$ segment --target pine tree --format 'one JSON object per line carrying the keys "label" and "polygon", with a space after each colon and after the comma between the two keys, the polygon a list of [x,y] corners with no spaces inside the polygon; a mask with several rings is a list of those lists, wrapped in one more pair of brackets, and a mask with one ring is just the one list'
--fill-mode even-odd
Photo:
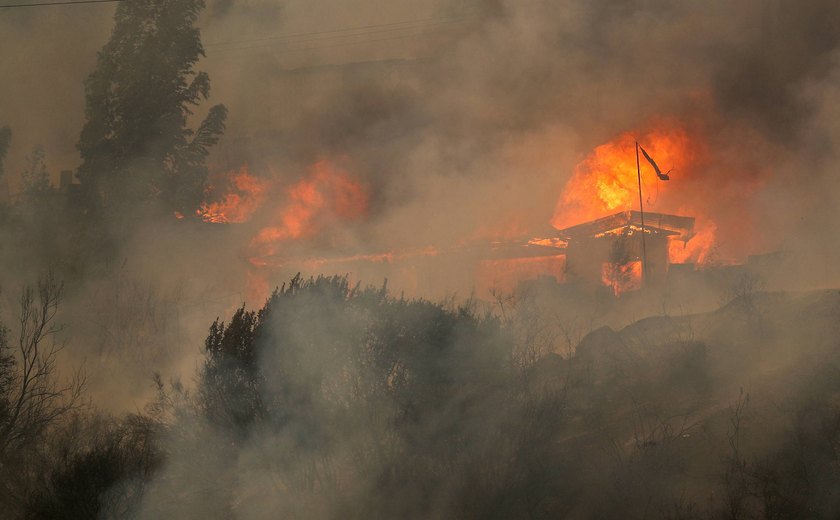
{"label": "pine tree", "polygon": [[128,203],[152,203],[166,210],[192,214],[201,201],[207,175],[205,160],[209,148],[217,142],[224,129],[226,109],[223,105],[214,105],[196,131],[187,127],[193,109],[209,96],[210,84],[208,74],[193,69],[204,53],[196,20],[204,5],[204,0],[135,0],[118,4],[112,36],[99,54],[96,68],[86,81],[86,120],[77,145],[83,160],[78,173],[93,205],[103,204],[105,208],[121,208]]}

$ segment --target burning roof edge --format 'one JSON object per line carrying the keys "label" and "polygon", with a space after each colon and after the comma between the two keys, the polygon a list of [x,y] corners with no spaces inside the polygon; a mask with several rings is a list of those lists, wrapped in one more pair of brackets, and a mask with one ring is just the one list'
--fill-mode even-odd
{"label": "burning roof edge", "polygon": [[[641,227],[641,212],[628,210],[577,225],[558,230],[557,234],[561,239],[568,240],[591,237],[631,225]],[[687,241],[693,236],[695,218],[654,212],[644,212],[645,228],[668,231],[679,235],[680,239]]]}

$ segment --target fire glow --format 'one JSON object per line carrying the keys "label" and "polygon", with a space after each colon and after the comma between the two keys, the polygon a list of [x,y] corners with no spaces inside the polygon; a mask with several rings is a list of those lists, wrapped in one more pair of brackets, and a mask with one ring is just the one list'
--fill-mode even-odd
{"label": "fire glow", "polygon": [[695,235],[687,242],[673,240],[668,248],[671,263],[706,263],[715,244],[716,224],[704,215],[701,205],[691,199],[690,186],[686,181],[696,174],[695,166],[704,148],[701,137],[691,135],[678,124],[671,123],[660,128],[643,133],[625,132],[606,144],[598,146],[578,164],[558,201],[552,223],[558,229],[593,220],[615,212],[639,209],[639,196],[635,144],[637,139],[665,171],[673,170],[670,181],[659,181],[645,160],[641,159],[642,192],[645,210],[695,216],[698,224]]}
{"label": "fire glow", "polygon": [[[336,230],[362,222],[369,212],[369,197],[365,184],[346,167],[348,160],[318,160],[299,180],[286,185],[251,175],[245,166],[229,176],[230,193],[218,202],[204,204],[199,214],[206,222],[235,223],[253,220],[262,226],[252,228],[244,250],[251,266],[248,283],[255,301],[265,296],[268,278],[275,269],[341,270],[352,271],[361,264],[404,264],[402,268],[411,272],[416,258],[458,256],[459,248],[485,252],[474,271],[474,288],[513,292],[521,281],[550,276],[560,283],[578,280],[579,264],[570,268],[568,237],[552,236],[522,240],[527,231],[514,224],[507,227],[482,227],[458,245],[446,247],[419,245],[390,251],[348,251],[335,242]],[[661,181],[644,158],[641,162],[641,190],[646,214],[678,218],[683,214],[693,225],[682,234],[671,234],[659,250],[668,263],[704,264],[721,260],[715,257],[718,224],[707,215],[717,214],[693,192],[703,179],[707,149],[702,137],[689,133],[681,124],[670,122],[645,132],[626,132],[595,148],[579,162],[558,200],[551,223],[558,231],[638,211],[639,197],[636,149],[637,139],[664,171],[670,171],[671,180]],[[588,279],[612,289],[616,297],[642,287],[642,261],[637,250],[622,262],[607,261]],[[643,230],[632,219],[621,228],[630,236]],[[646,234],[662,234],[649,220]],[[499,258],[500,248],[508,258]]]}
{"label": "fire glow", "polygon": [[197,213],[200,218],[206,222],[217,223],[240,223],[248,221],[259,207],[263,204],[269,184],[267,180],[256,177],[250,174],[247,166],[242,166],[239,170],[228,175],[228,192],[221,201],[203,203]]}
{"label": "fire glow", "polygon": [[691,159],[691,153],[688,136],[681,130],[650,132],[641,136],[631,132],[623,133],[610,142],[597,147],[581,162],[576,166],[573,176],[567,184],[559,200],[552,223],[556,228],[560,229],[624,210],[638,209],[638,192],[635,142],[638,137],[652,157],[667,169],[673,169],[676,173],[672,181],[662,182],[648,176],[643,179],[643,189],[649,196],[658,194],[664,197],[673,184],[679,183],[679,174],[685,170]]}
{"label": "fire glow", "polygon": [[601,274],[602,284],[611,288],[614,294],[618,297],[625,293],[636,290],[641,289],[642,273],[642,262],[638,261],[634,261],[623,265],[619,265],[606,263],[602,265]]}
{"label": "fire glow", "polygon": [[368,208],[368,194],[358,179],[338,165],[330,161],[322,160],[312,166],[309,176],[290,186],[286,191],[286,202],[275,211],[271,224],[261,229],[251,242],[251,247],[256,255],[261,257],[275,255],[286,241],[313,236],[331,222],[338,221],[355,221],[366,215]]}
{"label": "fire glow", "polygon": [[211,223],[242,223],[250,221],[257,211],[262,209],[270,192],[283,202],[275,208],[269,208],[271,214],[267,225],[261,228],[251,241],[251,246],[259,256],[276,254],[279,243],[314,236],[328,224],[337,221],[352,222],[366,215],[368,208],[368,195],[363,185],[357,178],[335,162],[322,159],[310,167],[307,177],[281,189],[276,188],[270,180],[252,175],[246,165],[227,175],[228,191],[221,200],[203,203],[197,214],[203,221]]}
{"label": "fire glow", "polygon": [[[362,182],[342,166],[343,161],[320,160],[311,166],[304,177],[293,183],[285,186],[274,180],[252,175],[246,165],[226,175],[226,192],[220,200],[205,202],[197,212],[197,216],[207,223],[222,224],[246,223],[252,220],[263,224],[248,242],[245,253],[252,268],[247,272],[248,300],[258,301],[268,295],[269,283],[264,273],[255,268],[281,264],[284,249],[299,240],[312,239],[329,227],[338,223],[348,224],[363,218],[368,212],[368,194]],[[280,202],[275,206],[266,204],[270,200]],[[358,257],[374,259],[375,255]],[[310,261],[317,264],[317,258]]]}
{"label": "fire glow", "polygon": [[267,180],[252,176],[247,166],[242,166],[239,170],[228,174],[228,191],[222,200],[214,202],[204,202],[196,213],[204,221],[219,224],[225,224],[246,222],[263,203],[269,184]]}

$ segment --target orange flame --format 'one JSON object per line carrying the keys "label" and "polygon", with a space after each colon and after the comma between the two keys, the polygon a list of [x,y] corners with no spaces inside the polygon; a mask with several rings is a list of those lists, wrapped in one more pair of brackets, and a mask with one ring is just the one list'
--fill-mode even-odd
{"label": "orange flame", "polygon": [[634,261],[623,265],[618,265],[606,263],[602,264],[602,271],[601,276],[603,285],[611,288],[615,296],[619,297],[623,294],[632,291],[640,289],[642,284],[642,261]]}
{"label": "orange flame", "polygon": [[695,235],[685,242],[678,240],[672,240],[669,244],[669,261],[672,263],[686,263],[695,262],[699,264],[705,264],[712,260],[711,256],[716,242],[716,232],[717,228],[715,224],[708,220],[702,220],[699,228],[696,230]]}
{"label": "orange flame", "polygon": [[204,202],[196,214],[206,222],[219,223],[240,223],[249,220],[262,203],[269,185],[269,181],[252,176],[249,172],[247,166],[242,166],[238,172],[234,172],[228,175],[231,191],[220,201],[208,203]]}
{"label": "orange flame", "polygon": [[646,211],[669,213],[695,217],[695,234],[686,241],[672,240],[669,246],[670,263],[696,262],[702,264],[710,261],[716,244],[717,227],[715,222],[707,216],[707,208],[713,205],[713,201],[700,201],[695,192],[699,175],[698,163],[705,160],[705,144],[701,136],[691,135],[679,124],[661,122],[658,128],[645,133],[625,132],[608,143],[596,147],[576,168],[557,204],[552,224],[559,229],[627,210],[639,210],[638,178],[635,146],[637,140],[664,171],[673,170],[670,181],[660,181],[642,154],[640,157],[642,193]]}
{"label": "orange flame", "polygon": [[[265,202],[269,192],[285,192],[285,197],[281,197],[281,205],[272,212],[263,211],[270,219],[270,224],[260,229],[250,242],[249,260],[253,267],[247,274],[247,301],[257,302],[268,296],[269,280],[269,271],[254,269],[279,265],[278,261],[269,257],[276,255],[282,242],[313,236],[335,220],[352,221],[367,214],[368,197],[364,186],[352,175],[334,162],[322,160],[312,166],[307,177],[283,189],[276,186],[274,182],[251,175],[246,165],[227,175],[228,192],[221,200],[214,202],[205,202],[196,213],[204,222],[219,223],[240,223],[249,221]],[[368,255],[372,260],[377,255]]]}
{"label": "orange flame", "polygon": [[694,154],[694,149],[685,131],[679,128],[667,130],[656,130],[643,135],[630,132],[622,134],[609,143],[596,147],[576,168],[573,176],[566,186],[556,208],[552,224],[560,229],[618,212],[638,208],[638,183],[635,144],[637,139],[663,170],[674,169],[673,180],[666,182],[658,180],[642,156],[639,163],[642,169],[643,191],[649,197],[661,196],[679,182],[680,175],[690,163]]}
{"label": "orange flame", "polygon": [[322,160],[312,166],[309,177],[294,184],[287,189],[288,202],[276,211],[274,224],[261,229],[251,244],[259,256],[263,256],[276,254],[279,242],[311,236],[323,227],[330,219],[337,218],[345,221],[358,219],[366,214],[368,206],[368,195],[361,183],[348,172],[330,161]]}

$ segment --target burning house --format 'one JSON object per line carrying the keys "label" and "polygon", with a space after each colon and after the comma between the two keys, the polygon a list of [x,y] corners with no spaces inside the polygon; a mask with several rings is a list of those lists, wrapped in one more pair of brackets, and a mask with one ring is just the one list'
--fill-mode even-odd
{"label": "burning house", "polygon": [[566,243],[565,279],[569,282],[585,284],[602,284],[612,287],[616,294],[639,288],[644,277],[645,283],[651,286],[661,285],[665,282],[669,265],[669,251],[672,241],[688,242],[693,236],[694,218],[660,213],[644,213],[644,222],[639,211],[625,211],[559,230],[558,237]]}
{"label": "burning house", "polygon": [[[628,210],[547,233],[551,238],[537,238],[526,241],[511,241],[497,242],[477,248],[481,254],[475,279],[480,291],[490,288],[510,292],[521,283],[544,279],[581,288],[609,287],[616,295],[641,288],[643,281],[646,287],[663,287],[667,281],[671,265],[681,257],[674,252],[681,252],[695,236],[695,218],[654,212],[644,212],[644,225],[641,212]],[[694,264],[684,264],[692,269]],[[643,275],[643,263],[647,267]]]}
{"label": "burning house", "polygon": [[[397,281],[398,286],[416,290],[422,286],[434,292],[432,280],[454,265],[464,266],[465,271],[458,270],[455,278],[447,278],[440,291],[454,287],[469,291],[470,287],[458,285],[469,280],[473,288],[483,295],[493,292],[511,293],[520,283],[544,278],[582,288],[609,287],[616,296],[642,287],[643,280],[646,287],[660,287],[666,284],[674,247],[681,248],[694,237],[695,218],[654,212],[644,214],[644,225],[641,212],[628,210],[551,232],[549,238],[476,242],[440,248],[432,247],[398,250],[375,254],[368,252],[352,251],[317,257],[299,256],[291,245],[284,248],[284,254],[274,250],[251,260],[252,265],[271,271],[287,265],[315,272],[325,270],[351,273],[359,279],[374,279],[381,276]],[[643,275],[643,262],[647,266]]]}

